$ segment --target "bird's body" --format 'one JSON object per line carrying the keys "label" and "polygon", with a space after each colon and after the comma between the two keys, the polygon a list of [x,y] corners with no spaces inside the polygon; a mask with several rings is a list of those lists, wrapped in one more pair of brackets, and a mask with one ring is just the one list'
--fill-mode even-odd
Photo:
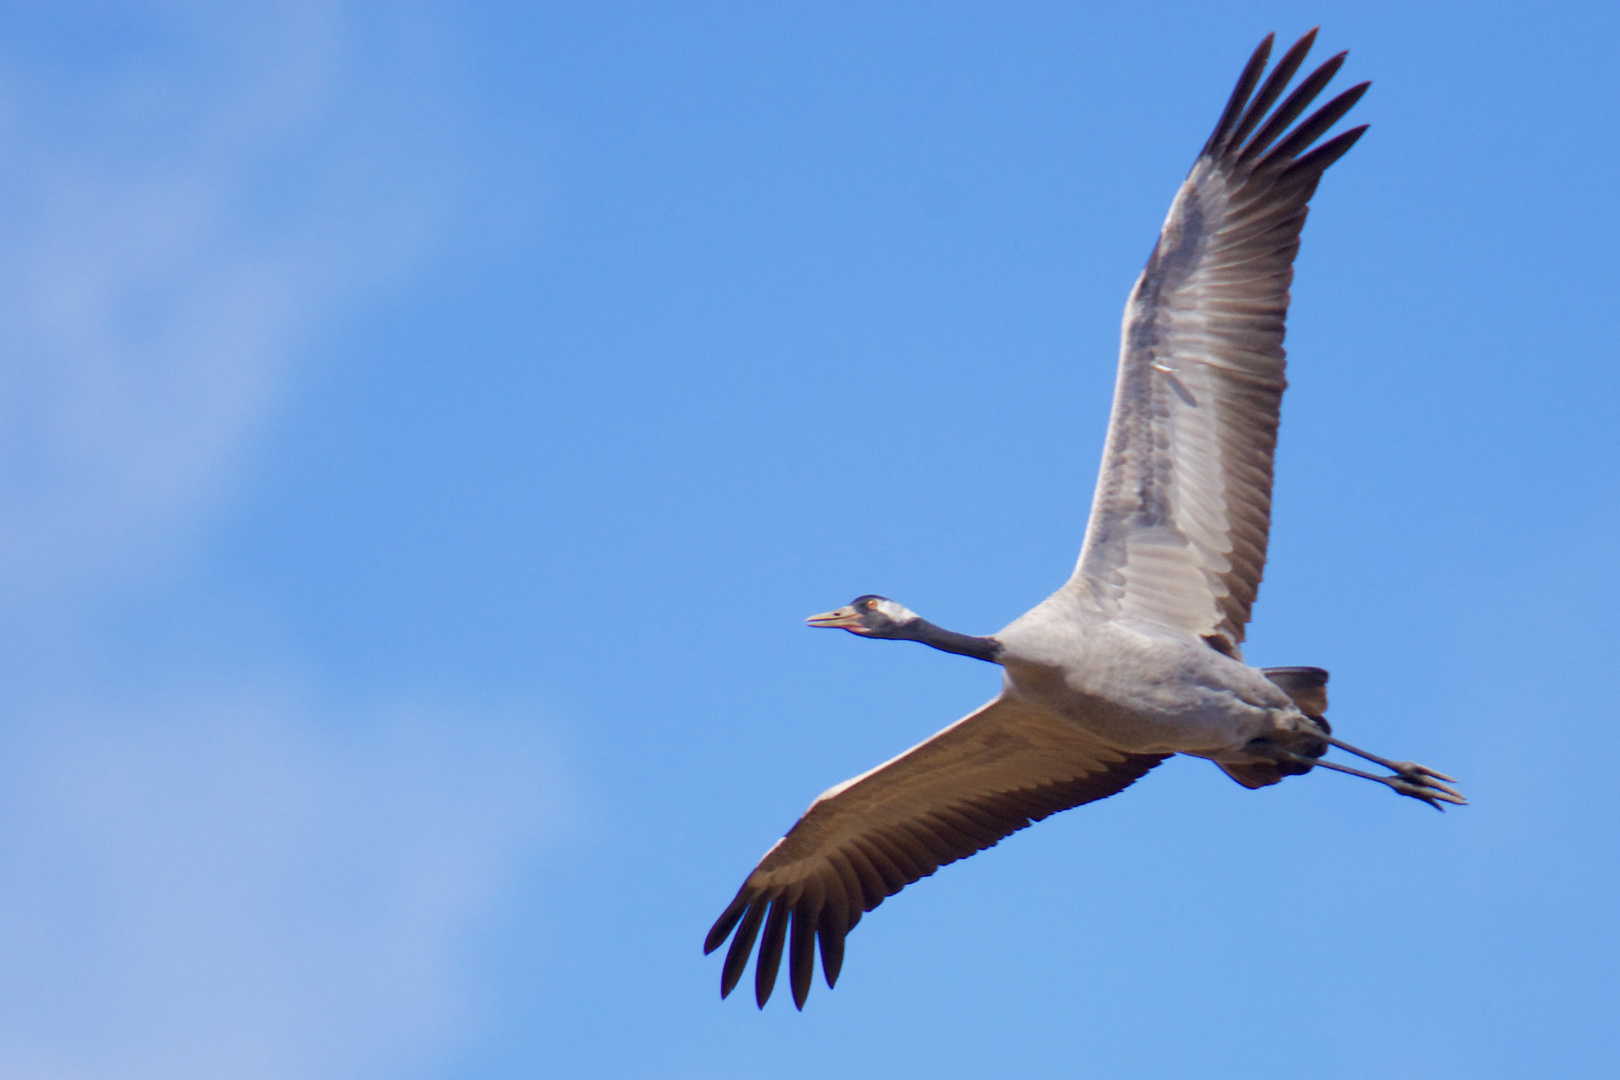
{"label": "bird's body", "polygon": [[[1251,668],[1240,650],[1266,559],[1274,450],[1285,381],[1283,339],[1293,264],[1309,201],[1324,171],[1353,145],[1365,128],[1354,128],[1311,148],[1359,99],[1367,85],[1353,86],[1295,125],[1344,60],[1336,55],[1282,96],[1314,40],[1314,30],[1285,53],[1262,83],[1271,37],[1251,57],[1213,133],[1173,201],[1156,247],[1127,300],[1112,416],[1084,544],[1074,574],[1058,591],[993,636],[979,637],[942,630],[888,598],[870,595],[808,621],[869,637],[912,640],[1003,666],[1001,695],[918,746],[822,794],[756,867],[708,935],[706,952],[735,935],[722,972],[722,995],[733,989],[759,940],[755,998],[764,1006],[786,954],[795,1002],[802,1007],[809,989],[818,941],[829,986],[841,970],[845,937],[864,914],[913,881],[1056,812],[1118,793],[1173,753],[1210,759],[1244,787],[1260,788],[1319,766],[1366,777],[1436,806],[1464,801],[1443,775],[1413,763],[1388,761],[1334,739],[1325,717],[1327,672],[1317,668]],[[1321,759],[1334,745],[1394,770],[1384,777]]]}
{"label": "bird's body", "polygon": [[[1003,644],[1004,694],[1068,720],[1112,748],[1135,753],[1182,754],[1243,763],[1254,759],[1245,748],[1255,739],[1293,731],[1304,716],[1285,692],[1258,671],[1182,634],[1148,623],[1102,619],[1079,598],[1059,593],[994,635]],[[1143,680],[1143,671],[1155,672],[1159,678]]]}

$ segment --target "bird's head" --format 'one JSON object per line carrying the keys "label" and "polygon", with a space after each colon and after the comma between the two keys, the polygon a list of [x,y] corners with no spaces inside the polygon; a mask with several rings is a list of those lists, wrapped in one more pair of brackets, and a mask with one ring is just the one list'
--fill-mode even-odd
{"label": "bird's head", "polygon": [[910,638],[922,621],[919,616],[901,604],[885,597],[870,594],[859,597],[847,606],[811,617],[805,621],[811,627],[840,628],[865,637],[901,639]]}

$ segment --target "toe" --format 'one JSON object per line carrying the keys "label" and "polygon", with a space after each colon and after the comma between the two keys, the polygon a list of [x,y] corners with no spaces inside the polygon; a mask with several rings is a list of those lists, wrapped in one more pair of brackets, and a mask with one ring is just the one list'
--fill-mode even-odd
{"label": "toe", "polygon": [[1414,762],[1392,762],[1391,766],[1399,773],[1411,779],[1424,778],[1433,778],[1454,783],[1457,782],[1455,778]]}
{"label": "toe", "polygon": [[1389,786],[1399,793],[1425,802],[1439,810],[1444,810],[1443,802],[1453,805],[1467,805],[1467,799],[1454,789],[1429,782],[1414,782],[1402,776],[1396,776],[1385,779]]}

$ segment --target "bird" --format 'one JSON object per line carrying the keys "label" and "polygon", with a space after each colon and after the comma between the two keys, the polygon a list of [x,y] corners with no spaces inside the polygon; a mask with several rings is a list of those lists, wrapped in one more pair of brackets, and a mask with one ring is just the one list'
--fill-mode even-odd
{"label": "bird", "polygon": [[[1314,667],[1253,668],[1240,651],[1266,560],[1274,457],[1285,378],[1284,332],[1295,258],[1311,198],[1324,174],[1368,129],[1361,124],[1316,144],[1367,92],[1367,81],[1341,92],[1296,124],[1346,61],[1341,51],[1285,93],[1316,39],[1313,28],[1266,70],[1275,38],[1268,34],[1248,60],[1211,134],[1177,193],[1150,258],[1128,294],[1113,403],[1101,468],[1077,565],[1064,586],[993,636],[974,636],[942,629],[891,598],[869,593],[806,622],[872,639],[912,641],[1003,667],[1003,690],[989,703],[899,756],[825,791],[760,861],[705,937],[706,955],[731,939],[721,973],[721,997],[735,989],[758,942],[754,997],[763,1009],[787,954],[794,1005],[802,1011],[812,983],[818,943],[825,983],[837,985],[847,935],[868,912],[909,884],[1057,812],[1118,794],[1175,753],[1211,760],[1244,788],[1257,789],[1320,767],[1370,779],[1436,808],[1467,804],[1451,777],[1416,763],[1386,759],[1335,738],[1326,716],[1328,671]],[[1332,746],[1390,770],[1388,776],[1322,759]]]}

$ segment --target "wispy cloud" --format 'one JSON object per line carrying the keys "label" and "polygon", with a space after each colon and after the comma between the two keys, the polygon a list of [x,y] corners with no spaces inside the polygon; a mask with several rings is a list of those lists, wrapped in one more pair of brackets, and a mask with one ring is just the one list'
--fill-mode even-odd
{"label": "wispy cloud", "polygon": [[300,337],[326,312],[407,266],[433,234],[451,155],[433,155],[435,56],[403,16],[388,34],[360,36],[337,4],[155,5],[111,28],[102,62],[82,70],[49,60],[14,60],[0,76],[7,107],[0,129],[0,222],[6,238],[0,269],[0,585],[60,601],[64,590],[108,572],[126,575],[170,549],[223,487],[243,448],[273,410]]}
{"label": "wispy cloud", "polygon": [[0,553],[0,622],[23,651],[73,637],[76,658],[21,671],[11,648],[8,715],[0,723],[0,1077],[112,1080],[397,1075],[454,1042],[469,998],[461,957],[511,876],[559,826],[557,757],[524,723],[449,702],[339,713],[311,689],[289,694],[218,674],[206,655],[167,660],[176,670],[144,673],[141,690],[104,678],[90,691],[75,681],[74,665],[119,669],[119,643],[96,638],[96,608],[111,591],[182,566],[211,510],[241,477],[244,453],[281,404],[302,345],[318,322],[407,269],[447,235],[445,196],[458,185],[434,34],[402,5],[359,29],[354,11],[332,3],[110,5],[92,27],[82,11],[39,18],[36,41],[0,45]]}

